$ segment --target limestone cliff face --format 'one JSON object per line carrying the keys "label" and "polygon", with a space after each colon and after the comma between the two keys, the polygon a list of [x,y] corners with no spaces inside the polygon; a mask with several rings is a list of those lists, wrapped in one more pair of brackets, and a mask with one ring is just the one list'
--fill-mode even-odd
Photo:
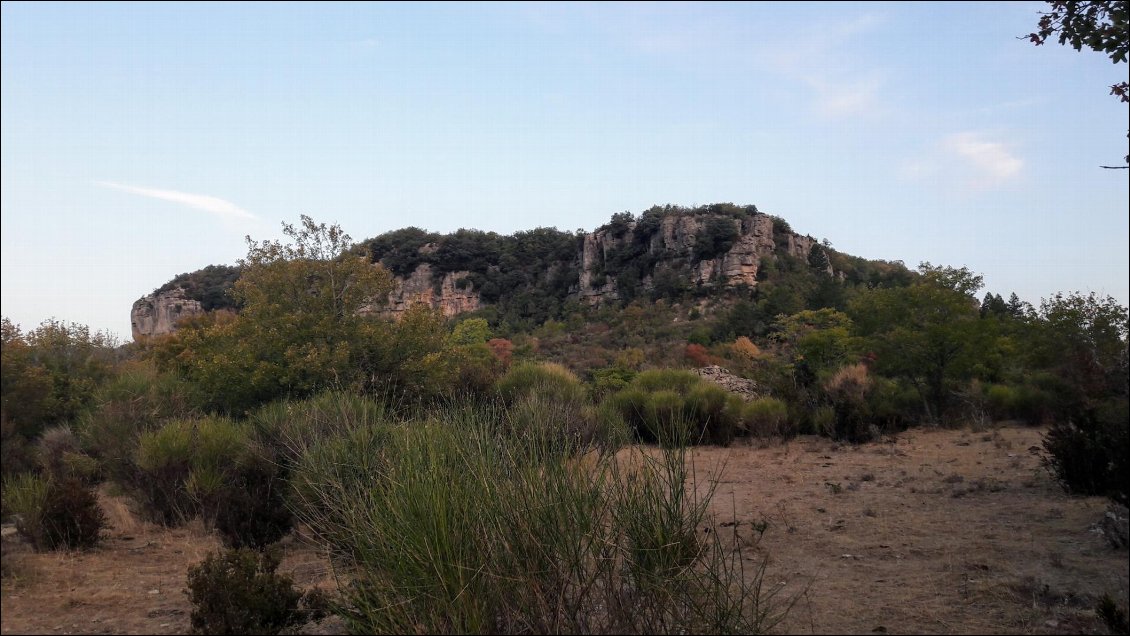
{"label": "limestone cliff face", "polygon": [[[699,260],[694,256],[697,240],[712,219],[719,218],[709,215],[689,215],[669,216],[662,219],[658,229],[649,240],[645,256],[687,277],[691,284],[712,287],[729,288],[741,285],[756,286],[758,272],[764,257],[770,257],[783,253],[806,261],[817,240],[789,232],[780,232],[780,248],[774,235],[774,220],[768,215],[756,214],[744,219],[726,219],[734,224],[737,235],[731,248],[723,254],[710,259]],[[584,237],[578,294],[581,299],[593,304],[619,297],[615,280],[602,274],[611,253],[633,243],[638,224],[632,223],[626,233],[614,237],[611,230],[599,230]],[[654,282],[650,276],[643,279],[644,290],[654,289]]]}
{"label": "limestone cliff face", "polygon": [[171,290],[146,296],[136,301],[131,308],[131,331],[134,340],[146,337],[171,333],[176,330],[176,323],[183,318],[204,313],[201,302],[186,297],[183,288],[175,288]]}
{"label": "limestone cliff face", "polygon": [[431,266],[425,263],[418,266],[408,278],[396,278],[394,290],[389,294],[387,306],[380,312],[397,317],[413,305],[422,304],[438,309],[448,317],[480,308],[481,304],[479,295],[465,279],[470,272],[453,272],[442,275],[437,284]]}
{"label": "limestone cliff face", "polygon": [[[554,271],[574,271],[576,278],[568,282],[570,295],[591,305],[622,298],[617,281],[625,267],[635,267],[637,276],[630,282],[646,291],[655,290],[660,275],[683,286],[724,289],[741,285],[756,287],[762,262],[785,254],[806,262],[816,242],[812,237],[797,235],[783,227],[775,228],[774,217],[757,213],[742,217],[705,213],[665,215],[645,228],[636,220],[617,226],[610,225],[582,237],[578,253],[570,260],[554,261],[542,279],[548,281]],[[418,265],[409,276],[394,278],[394,288],[384,303],[376,303],[361,311],[399,318],[411,306],[419,304],[440,310],[447,317],[481,308],[486,304],[472,282],[472,272],[460,271],[441,273],[426,262]],[[145,297],[135,303],[131,314],[134,338],[172,332],[179,318],[203,312],[199,302],[186,298],[180,289]],[[733,224],[732,242],[727,250],[705,260],[697,257],[705,251],[698,248],[699,240],[713,223],[714,230],[727,223]],[[437,251],[434,243],[419,247],[419,254],[430,256]],[[490,265],[491,273],[499,273],[498,265]],[[828,273],[836,276],[829,265]]]}

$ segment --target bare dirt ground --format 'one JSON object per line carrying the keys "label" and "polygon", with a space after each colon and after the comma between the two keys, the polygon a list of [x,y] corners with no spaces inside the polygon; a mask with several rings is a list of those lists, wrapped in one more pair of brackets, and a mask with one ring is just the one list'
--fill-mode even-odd
{"label": "bare dirt ground", "polygon": [[[700,488],[706,488],[720,467],[713,504],[721,522],[714,532],[738,532],[751,567],[768,555],[765,589],[779,589],[776,599],[798,598],[790,613],[774,632],[800,633],[1106,633],[1092,608],[1104,593],[1126,606],[1130,573],[1127,549],[1114,549],[1090,527],[1102,518],[1106,500],[1064,496],[1031,450],[1040,445],[1040,429],[1004,426],[985,431],[913,430],[879,443],[840,447],[827,439],[805,438],[759,447],[740,443],[729,448],[699,448],[692,452]],[[188,632],[190,607],[185,590],[185,570],[220,544],[197,527],[168,530],[137,522],[120,498],[101,495],[112,525],[104,546],[90,552],[36,554],[10,536],[5,537],[0,633],[73,633],[167,634]],[[301,541],[287,540],[281,571],[291,575],[299,586],[335,587],[325,558]],[[328,622],[314,630],[328,632],[341,625]],[[720,524],[736,514],[738,524]]]}

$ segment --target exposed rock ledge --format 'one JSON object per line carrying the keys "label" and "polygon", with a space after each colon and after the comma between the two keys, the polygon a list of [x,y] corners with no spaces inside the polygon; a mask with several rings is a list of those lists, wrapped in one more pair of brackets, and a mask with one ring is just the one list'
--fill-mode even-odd
{"label": "exposed rock ledge", "polygon": [[722,367],[714,365],[695,369],[694,373],[749,401],[762,397],[763,391],[751,380],[734,375]]}
{"label": "exposed rock ledge", "polygon": [[136,301],[131,308],[131,328],[133,340],[138,340],[144,337],[167,334],[175,331],[177,322],[187,317],[202,314],[204,310],[200,302],[186,297],[184,289],[179,287],[161,293],[148,295]]}

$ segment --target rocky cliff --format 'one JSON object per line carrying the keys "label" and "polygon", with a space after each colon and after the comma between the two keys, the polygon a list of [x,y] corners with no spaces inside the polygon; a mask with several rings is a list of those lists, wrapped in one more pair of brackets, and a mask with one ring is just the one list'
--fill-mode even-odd
{"label": "rocky cliff", "polygon": [[394,280],[395,288],[389,295],[387,304],[380,312],[396,317],[415,304],[423,304],[440,310],[444,316],[450,317],[464,312],[473,311],[481,307],[480,295],[468,284],[460,288],[460,282],[465,280],[469,273],[465,271],[445,273],[437,279],[430,264],[422,263],[406,278],[398,278]]}
{"label": "rocky cliff", "polygon": [[187,297],[183,288],[178,287],[173,289],[145,296],[134,303],[131,309],[131,330],[134,341],[144,337],[167,334],[175,331],[177,322],[186,317],[200,314],[204,312],[201,302]]}
{"label": "rocky cliff", "polygon": [[[757,212],[753,205],[745,208],[723,204],[694,210],[657,208],[635,217],[629,214],[615,215],[612,222],[588,234],[540,230],[503,237],[490,233],[461,231],[455,235],[430,234],[411,228],[412,235],[426,237],[414,243],[385,240],[383,254],[374,247],[374,255],[399,274],[386,302],[375,303],[369,312],[396,317],[415,304],[437,308],[447,317],[493,305],[520,304],[519,313],[538,323],[540,309],[572,299],[593,305],[645,296],[660,297],[695,289],[723,289],[741,286],[756,287],[763,278],[761,268],[785,256],[820,269],[819,259],[809,259],[818,244],[812,237],[795,234],[782,219]],[[176,289],[137,300],[131,313],[134,338],[171,332],[177,319],[203,311],[200,303],[185,296],[183,290]],[[825,259],[827,274],[836,274]]]}
{"label": "rocky cliff", "polygon": [[[646,247],[635,256],[653,264],[653,272],[642,277],[642,289],[652,291],[655,285],[654,272],[663,267],[695,286],[731,288],[739,285],[756,286],[763,258],[783,253],[798,259],[807,260],[816,242],[812,237],[798,235],[782,228],[775,230],[773,216],[757,214],[744,218],[733,218],[715,214],[664,216],[656,229],[646,236],[637,235],[642,231],[639,221],[630,223],[626,228],[604,228],[584,236],[581,258],[581,273],[577,290],[578,296],[591,304],[621,297],[616,279],[607,275],[609,265],[617,260],[616,255],[642,242]],[[716,227],[733,226],[733,237],[729,248],[708,258],[699,258],[701,247],[700,238],[712,223]],[[828,273],[833,273],[829,264]]]}

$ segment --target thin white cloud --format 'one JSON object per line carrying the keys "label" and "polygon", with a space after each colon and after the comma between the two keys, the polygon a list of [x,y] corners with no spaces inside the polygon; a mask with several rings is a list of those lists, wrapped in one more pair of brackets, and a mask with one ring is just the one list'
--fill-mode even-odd
{"label": "thin white cloud", "polygon": [[870,66],[854,52],[860,39],[885,24],[885,17],[878,15],[865,15],[843,22],[815,24],[789,42],[775,42],[764,58],[766,69],[806,85],[810,89],[814,112],[823,118],[832,119],[880,114],[885,110],[881,98],[886,73],[878,67]]}
{"label": "thin white cloud", "polygon": [[943,142],[943,148],[951,155],[963,160],[974,173],[974,184],[983,187],[992,186],[1011,179],[1019,174],[1024,164],[1022,160],[1012,154],[1003,143],[986,140],[976,133],[970,132],[962,132],[948,136]]}
{"label": "thin white cloud", "polygon": [[966,131],[948,135],[936,142],[930,150],[903,161],[896,169],[898,176],[910,181],[932,182],[948,190],[965,192],[985,190],[1004,185],[1018,178],[1023,171],[1024,161],[1014,154],[1007,143],[993,139],[982,133]]}
{"label": "thin white cloud", "polygon": [[373,37],[370,37],[350,42],[350,45],[355,48],[362,49],[372,49],[378,47],[380,44],[380,39]]}
{"label": "thin white cloud", "polygon": [[816,111],[821,115],[828,118],[834,118],[864,115],[875,112],[879,108],[878,93],[883,81],[876,73],[871,76],[851,81],[840,81],[832,82],[820,77],[809,77],[805,81],[816,93]]}
{"label": "thin white cloud", "polygon": [[178,203],[185,206],[211,213],[224,220],[260,220],[255,215],[226,200],[207,195],[188,193],[178,191],[141,187],[105,181],[94,181],[96,185],[142,196]]}

